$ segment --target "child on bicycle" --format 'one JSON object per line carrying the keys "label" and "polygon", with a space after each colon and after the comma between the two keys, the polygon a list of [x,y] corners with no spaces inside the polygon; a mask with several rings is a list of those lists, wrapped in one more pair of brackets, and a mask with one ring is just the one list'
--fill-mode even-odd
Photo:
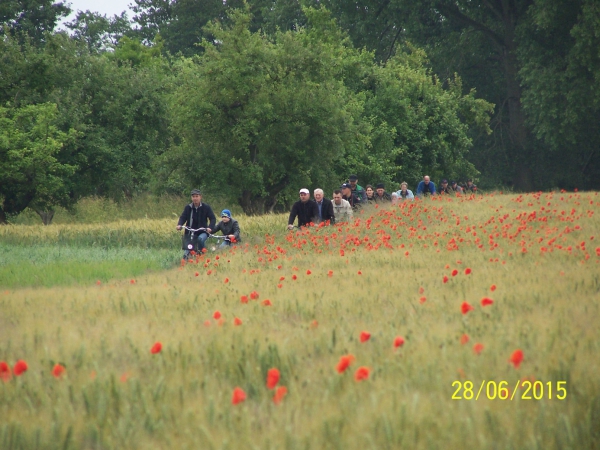
{"label": "child on bicycle", "polygon": [[213,230],[212,234],[216,234],[220,230],[224,236],[227,236],[228,240],[224,240],[220,247],[222,248],[231,245],[241,242],[240,229],[238,221],[232,218],[230,210],[224,209],[221,213],[221,221],[217,223],[216,227]]}

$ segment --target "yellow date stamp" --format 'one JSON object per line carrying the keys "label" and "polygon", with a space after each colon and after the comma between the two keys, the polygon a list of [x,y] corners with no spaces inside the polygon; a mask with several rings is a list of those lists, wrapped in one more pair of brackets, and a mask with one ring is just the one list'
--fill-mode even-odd
{"label": "yellow date stamp", "polygon": [[459,381],[454,381],[451,386],[455,389],[451,400],[479,400],[480,397],[490,400],[512,400],[516,398],[523,400],[532,400],[553,399],[564,400],[567,396],[567,381],[544,382],[540,381],[518,380],[514,385],[504,381],[483,380],[477,388],[472,381],[468,380],[463,382]]}

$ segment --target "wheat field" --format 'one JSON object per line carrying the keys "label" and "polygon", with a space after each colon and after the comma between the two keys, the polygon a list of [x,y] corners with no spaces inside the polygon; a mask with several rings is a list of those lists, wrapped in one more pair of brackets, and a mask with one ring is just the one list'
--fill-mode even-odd
{"label": "wheat field", "polygon": [[[95,224],[64,224],[48,227],[0,226],[0,245],[25,247],[41,237],[47,246],[98,248],[134,247],[143,241],[146,251],[171,248],[168,265],[139,271],[136,276],[95,277],[93,264],[85,281],[57,285],[0,287],[0,377],[0,449],[455,449],[600,449],[600,199],[596,193],[551,192],[522,195],[491,194],[457,198],[441,197],[394,206],[364,209],[352,223],[285,232],[287,216],[239,217],[244,242],[227,252],[208,252],[191,263],[179,263],[179,242],[172,220],[163,219]],[[117,264],[118,254],[106,263]]]}

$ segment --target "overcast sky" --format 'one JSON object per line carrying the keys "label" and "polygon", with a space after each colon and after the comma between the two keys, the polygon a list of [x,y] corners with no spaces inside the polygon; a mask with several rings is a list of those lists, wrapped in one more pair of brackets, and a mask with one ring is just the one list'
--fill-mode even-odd
{"label": "overcast sky", "polygon": [[71,3],[71,8],[73,11],[72,16],[67,19],[68,22],[73,19],[78,10],[84,11],[89,10],[93,12],[98,12],[104,15],[112,16],[116,14],[119,14],[123,11],[127,11],[129,17],[131,20],[132,14],[128,6],[129,4],[134,3],[134,0],[65,0],[65,3]]}

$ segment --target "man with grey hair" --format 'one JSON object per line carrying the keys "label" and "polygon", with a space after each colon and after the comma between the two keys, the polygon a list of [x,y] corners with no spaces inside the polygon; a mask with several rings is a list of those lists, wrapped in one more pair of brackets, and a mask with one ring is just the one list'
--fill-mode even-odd
{"label": "man with grey hair", "polygon": [[314,190],[314,198],[318,208],[320,222],[323,222],[331,224],[335,224],[335,219],[332,201],[324,197],[324,193],[322,189],[318,188]]}

